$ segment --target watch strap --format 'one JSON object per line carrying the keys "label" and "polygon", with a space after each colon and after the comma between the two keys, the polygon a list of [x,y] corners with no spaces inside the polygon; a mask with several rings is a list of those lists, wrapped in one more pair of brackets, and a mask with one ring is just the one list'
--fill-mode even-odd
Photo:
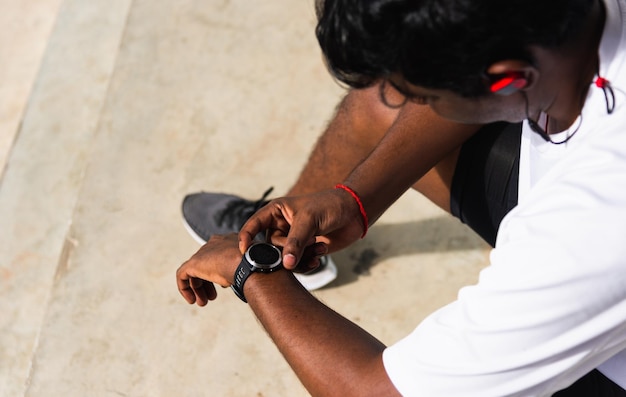
{"label": "watch strap", "polygon": [[231,287],[234,292],[243,302],[248,303],[244,295],[243,288],[245,282],[252,272],[251,266],[244,257],[238,266],[235,273],[234,277],[234,281]]}

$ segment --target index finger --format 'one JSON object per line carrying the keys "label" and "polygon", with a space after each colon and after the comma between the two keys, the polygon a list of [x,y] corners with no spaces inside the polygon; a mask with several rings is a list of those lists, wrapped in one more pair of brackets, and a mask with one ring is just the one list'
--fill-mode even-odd
{"label": "index finger", "polygon": [[270,228],[274,222],[274,217],[269,203],[255,212],[244,224],[240,230],[238,235],[239,243],[239,250],[243,255],[247,249],[252,243],[257,234]]}

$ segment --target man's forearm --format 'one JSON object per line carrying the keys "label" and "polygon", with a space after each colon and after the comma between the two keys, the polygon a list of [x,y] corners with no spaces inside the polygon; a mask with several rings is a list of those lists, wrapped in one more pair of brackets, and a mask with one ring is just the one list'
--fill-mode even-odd
{"label": "man's forearm", "polygon": [[309,392],[314,396],[399,396],[386,374],[382,360],[383,344],[364,330],[332,310],[317,300],[301,286],[289,271],[279,271],[271,274],[254,274],[246,283],[244,292],[252,309],[279,349]]}
{"label": "man's forearm", "polygon": [[443,159],[447,155],[458,147],[480,128],[476,125],[463,125],[445,120],[435,114],[429,107],[410,103],[405,104],[394,123],[374,150],[347,178],[345,182],[359,193],[372,223],[407,190]]}

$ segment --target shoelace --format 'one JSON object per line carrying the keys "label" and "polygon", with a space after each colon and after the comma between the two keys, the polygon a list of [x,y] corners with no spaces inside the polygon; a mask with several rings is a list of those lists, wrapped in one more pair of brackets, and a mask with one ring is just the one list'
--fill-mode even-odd
{"label": "shoelace", "polygon": [[215,215],[216,223],[221,226],[225,224],[232,227],[234,226],[241,227],[249,217],[268,202],[266,199],[273,190],[273,186],[265,191],[265,192],[260,199],[256,201],[252,201],[244,199],[235,200],[231,202],[221,211]]}

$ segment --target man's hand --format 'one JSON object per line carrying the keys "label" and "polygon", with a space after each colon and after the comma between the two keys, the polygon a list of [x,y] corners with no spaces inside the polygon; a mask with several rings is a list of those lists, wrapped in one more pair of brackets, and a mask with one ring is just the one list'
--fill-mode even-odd
{"label": "man's hand", "polygon": [[218,296],[213,282],[225,288],[232,284],[235,271],[241,260],[242,256],[238,248],[238,239],[236,234],[224,235],[226,236],[215,235],[188,260],[179,267],[176,274],[178,289],[186,301],[191,304],[196,303],[200,306],[205,306],[209,300],[213,300]]}
{"label": "man's hand", "polygon": [[333,189],[307,195],[275,199],[257,211],[243,226],[239,234],[239,248],[242,253],[249,247],[255,235],[261,231],[268,230],[268,236],[273,244],[283,247],[283,264],[286,269],[295,270],[301,259],[308,259],[344,248],[357,240],[363,233],[362,219],[358,206],[352,197],[343,190]]}

